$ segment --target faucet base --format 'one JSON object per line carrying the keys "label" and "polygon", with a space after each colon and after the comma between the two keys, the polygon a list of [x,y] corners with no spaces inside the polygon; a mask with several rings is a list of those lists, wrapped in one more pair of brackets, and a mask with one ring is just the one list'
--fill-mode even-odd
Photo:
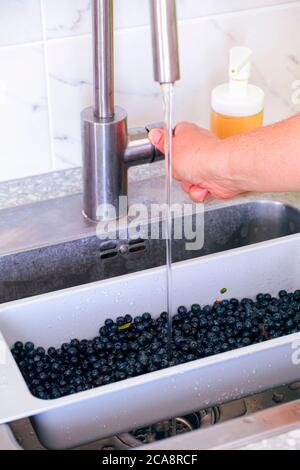
{"label": "faucet base", "polygon": [[120,207],[119,203],[120,197],[127,196],[127,172],[124,157],[128,143],[127,122],[127,114],[122,108],[116,107],[113,120],[101,120],[95,116],[94,109],[91,107],[84,110],[81,115],[82,121],[83,170],[83,189],[84,193],[83,206],[84,213],[87,218],[94,221],[108,220],[125,216],[127,212],[127,207]]}

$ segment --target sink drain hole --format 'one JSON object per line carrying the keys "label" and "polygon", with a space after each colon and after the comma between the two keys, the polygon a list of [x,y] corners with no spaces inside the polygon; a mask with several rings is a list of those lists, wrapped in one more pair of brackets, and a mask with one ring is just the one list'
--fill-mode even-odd
{"label": "sink drain hole", "polygon": [[132,247],[129,249],[129,253],[135,253],[144,252],[146,250],[146,246],[144,245],[139,245],[141,246],[136,246]]}
{"label": "sink drain hole", "polygon": [[115,251],[113,252],[105,253],[101,254],[100,258],[103,260],[111,259],[116,257],[118,253],[119,252]]}

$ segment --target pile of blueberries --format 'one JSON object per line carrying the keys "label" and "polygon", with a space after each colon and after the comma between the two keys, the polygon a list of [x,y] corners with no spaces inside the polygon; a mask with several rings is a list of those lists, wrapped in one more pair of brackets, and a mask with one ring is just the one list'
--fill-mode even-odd
{"label": "pile of blueberries", "polygon": [[35,348],[33,342],[17,342],[12,349],[12,353],[32,394],[41,399],[55,399],[140,375],[262,342],[300,331],[300,289],[293,293],[281,291],[277,299],[269,294],[258,294],[255,301],[246,298],[240,301],[236,299],[217,301],[214,305],[202,307],[196,303],[189,310],[183,306],[179,307],[177,313],[172,320],[172,344],[168,345],[168,315],[164,311],[156,320],[148,313],[133,318],[129,315],[113,320],[107,319],[99,331],[99,335],[90,340],[73,339],[59,348],[50,347],[47,351],[42,347]]}

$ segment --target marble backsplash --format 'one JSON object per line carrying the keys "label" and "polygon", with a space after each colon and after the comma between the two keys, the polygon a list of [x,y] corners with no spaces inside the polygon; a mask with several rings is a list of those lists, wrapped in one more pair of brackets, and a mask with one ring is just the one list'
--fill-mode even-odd
{"label": "marble backsplash", "polygon": [[[92,77],[90,19],[90,0],[0,0],[0,181],[78,166],[81,162],[80,123],[80,111],[92,103]],[[300,1],[275,0],[177,0],[179,15],[179,30],[182,80],[176,85],[175,104],[175,121],[191,120],[208,127],[210,107],[210,94],[213,87],[227,80],[228,50],[235,45],[248,45],[254,52],[253,82],[264,89],[266,93],[265,124],[271,123],[300,111],[300,103],[292,100],[293,86],[300,86]],[[116,54],[116,102],[127,109],[131,127],[162,119],[162,110],[159,86],[153,82],[148,10],[148,0],[115,0]]]}

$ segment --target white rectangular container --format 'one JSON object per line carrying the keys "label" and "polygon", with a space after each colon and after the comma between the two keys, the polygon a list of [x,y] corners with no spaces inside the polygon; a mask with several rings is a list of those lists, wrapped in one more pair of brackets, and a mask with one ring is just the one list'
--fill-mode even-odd
{"label": "white rectangular container", "polygon": [[[42,401],[31,395],[9,350],[16,340],[26,341],[30,340],[43,347],[58,346],[74,337],[91,338],[97,335],[98,329],[108,317],[112,318],[129,313],[134,316],[149,311],[155,316],[165,309],[165,268],[159,268],[139,273],[6,304],[0,307],[0,386],[0,425],[30,415],[40,439],[47,448],[62,449],[75,446],[174,416],[182,415],[204,407],[223,402],[296,380],[300,379],[300,352],[300,334],[290,336],[138,377],[52,401]],[[228,291],[228,297],[253,297],[259,292],[269,292],[276,295],[280,289],[295,290],[300,288],[300,235],[195,260],[174,265],[174,306],[189,305],[196,302],[203,304],[212,303],[220,296],[220,289],[226,287]]]}

